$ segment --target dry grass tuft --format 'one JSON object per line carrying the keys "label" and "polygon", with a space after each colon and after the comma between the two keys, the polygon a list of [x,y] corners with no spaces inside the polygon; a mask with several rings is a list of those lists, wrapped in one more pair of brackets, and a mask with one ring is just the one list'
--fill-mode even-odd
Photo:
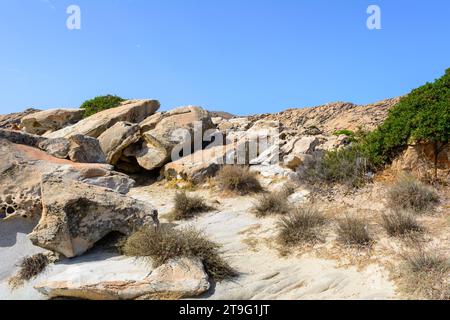
{"label": "dry grass tuft", "polygon": [[410,176],[404,176],[397,181],[390,189],[388,192],[388,202],[390,207],[396,210],[411,210],[417,213],[423,213],[434,208],[434,206],[438,204],[439,198],[437,194],[434,190]]}
{"label": "dry grass tuft", "polygon": [[291,215],[280,218],[279,224],[280,232],[279,230],[278,240],[280,244],[290,246],[305,243],[314,243],[321,240],[320,227],[324,225],[326,221],[325,217],[320,214],[315,208],[307,206],[297,208]]}
{"label": "dry grass tuft", "polygon": [[15,289],[21,286],[26,282],[36,277],[45,270],[48,265],[50,261],[46,255],[40,253],[35,255],[24,258],[20,264],[20,268],[17,274],[9,280],[9,285],[14,289]]}
{"label": "dry grass tuft", "polygon": [[337,228],[338,236],[338,240],[342,243],[349,246],[354,246],[361,247],[370,246],[373,242],[373,241],[368,231],[368,222],[364,221],[357,218],[350,217],[346,217],[338,222],[338,230]]}
{"label": "dry grass tuft", "polygon": [[418,223],[416,217],[408,211],[397,211],[390,214],[386,214],[382,215],[383,222],[382,224],[384,228],[390,236],[398,237],[399,236],[409,236],[423,232],[424,228]]}
{"label": "dry grass tuft", "polygon": [[263,189],[257,178],[256,173],[250,172],[248,167],[234,165],[226,166],[221,168],[216,177],[217,184],[222,191],[228,191],[244,195],[261,192]]}
{"label": "dry grass tuft", "polygon": [[426,250],[419,248],[412,252],[403,255],[404,262],[401,266],[400,271],[400,288],[405,292],[409,294],[420,298],[436,300],[450,300],[450,261],[447,256],[442,255],[435,250]]}
{"label": "dry grass tuft", "polygon": [[182,192],[177,192],[174,198],[175,205],[173,210],[168,216],[169,220],[176,221],[193,218],[196,214],[205,212],[209,211],[213,209],[211,206],[207,205],[204,199],[200,197],[194,196],[190,196],[184,191]]}
{"label": "dry grass tuft", "polygon": [[254,205],[253,210],[257,217],[264,217],[270,215],[283,214],[287,214],[291,209],[291,208],[287,199],[287,194],[284,190],[279,192],[273,192],[261,195],[257,200],[257,203]]}
{"label": "dry grass tuft", "polygon": [[130,236],[127,240],[122,250],[126,256],[131,256],[146,257],[150,258],[156,268],[173,258],[182,257],[196,257],[202,260],[206,271],[209,275],[217,281],[219,281],[236,276],[237,274],[219,254],[220,246],[209,240],[201,233],[193,229],[178,230],[166,225],[162,225],[157,228],[152,227],[144,228]]}

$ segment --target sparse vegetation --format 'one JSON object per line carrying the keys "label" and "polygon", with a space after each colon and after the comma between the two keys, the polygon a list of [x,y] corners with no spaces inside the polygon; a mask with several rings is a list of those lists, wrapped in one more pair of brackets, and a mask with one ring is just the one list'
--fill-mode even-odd
{"label": "sparse vegetation", "polygon": [[435,299],[450,300],[450,262],[448,258],[441,254],[436,250],[427,250],[420,248],[412,252],[403,255],[404,261],[400,268],[400,286],[403,291],[421,298],[430,299]]}
{"label": "sparse vegetation", "polygon": [[390,214],[386,214],[382,215],[383,222],[383,226],[387,232],[391,236],[406,236],[416,234],[423,231],[423,229],[417,221],[416,217],[408,211],[401,210]]}
{"label": "sparse vegetation", "polygon": [[352,146],[338,150],[326,152],[323,156],[316,155],[313,159],[306,162],[302,174],[303,179],[314,185],[332,184],[339,183],[354,188],[360,187],[370,180],[369,174],[371,167],[371,165],[367,158],[359,149],[360,148]]}
{"label": "sparse vegetation", "polygon": [[148,257],[153,263],[154,267],[158,267],[173,258],[182,257],[196,257],[201,259],[208,274],[217,281],[233,277],[237,274],[219,254],[220,246],[209,240],[201,233],[193,229],[179,230],[164,224],[157,228],[151,227],[144,228],[130,236],[125,243],[122,249],[124,254],[129,256]]}
{"label": "sparse vegetation", "polygon": [[306,243],[313,243],[321,240],[321,236],[320,227],[325,224],[326,220],[316,209],[308,206],[298,207],[293,213],[285,217],[281,217],[279,224],[280,231],[278,237],[279,242],[283,245],[291,246]]}
{"label": "sparse vegetation", "polygon": [[369,246],[373,241],[368,231],[368,224],[363,220],[353,217],[346,217],[338,222],[338,240],[342,243],[349,246],[356,246],[360,247]]}
{"label": "sparse vegetation", "polygon": [[174,220],[176,221],[193,218],[196,214],[209,211],[214,208],[210,207],[212,206],[207,205],[204,199],[200,197],[194,196],[190,196],[184,191],[182,192],[177,192],[174,198],[174,202],[175,206],[171,213],[168,216],[170,220]]}
{"label": "sparse vegetation", "polygon": [[288,194],[287,194],[286,190],[276,192],[272,192],[262,195],[257,199],[257,203],[254,205],[253,210],[257,217],[264,217],[269,215],[284,214],[288,213],[291,209],[291,208],[287,199]]}
{"label": "sparse vegetation", "polygon": [[394,209],[407,210],[411,210],[417,213],[423,213],[428,210],[432,210],[435,205],[439,202],[439,198],[436,192],[435,192],[429,187],[409,176],[404,176],[397,181],[390,189],[388,192],[388,202],[390,207]]}
{"label": "sparse vegetation", "polygon": [[367,135],[362,144],[363,149],[373,164],[381,167],[390,162],[403,151],[407,148],[409,142],[423,142],[433,144],[434,154],[435,178],[437,174],[437,161],[439,155],[449,143],[450,131],[450,69],[447,69],[445,75],[432,83],[428,83],[414,90],[409,94],[401,99],[401,101],[389,111],[388,117],[382,125],[376,130]]}
{"label": "sparse vegetation", "polygon": [[229,165],[221,168],[216,177],[217,184],[222,191],[228,191],[240,194],[241,195],[248,195],[246,194],[261,192],[263,189],[257,178],[256,173],[250,172],[248,167],[239,166],[235,165]]}
{"label": "sparse vegetation", "polygon": [[18,273],[13,277],[9,281],[10,286],[15,289],[21,286],[26,282],[36,277],[45,270],[50,262],[47,256],[40,253],[35,255],[24,258],[20,264]]}
{"label": "sparse vegetation", "polygon": [[96,113],[119,106],[121,102],[126,100],[118,96],[110,95],[106,95],[104,96],[99,96],[94,98],[90,100],[85,101],[80,108],[85,110],[84,111],[83,117],[86,118]]}

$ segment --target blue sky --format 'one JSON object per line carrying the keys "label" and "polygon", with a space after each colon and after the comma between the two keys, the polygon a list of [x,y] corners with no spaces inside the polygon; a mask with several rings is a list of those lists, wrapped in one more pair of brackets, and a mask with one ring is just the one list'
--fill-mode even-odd
{"label": "blue sky", "polygon": [[[211,110],[223,110],[239,114],[248,114],[279,111],[287,108],[317,105],[333,101],[350,101],[363,104],[407,93],[413,88],[439,77],[450,64],[450,0],[411,1],[405,0],[167,0],[0,0],[0,113],[19,111],[27,107],[46,108],[79,106],[86,99],[110,92],[126,98],[155,98],[160,100],[164,109],[189,104],[199,105]],[[66,9],[71,3],[81,7],[81,30],[67,30],[66,25]],[[367,30],[367,6],[378,4],[382,12],[382,30]]]}

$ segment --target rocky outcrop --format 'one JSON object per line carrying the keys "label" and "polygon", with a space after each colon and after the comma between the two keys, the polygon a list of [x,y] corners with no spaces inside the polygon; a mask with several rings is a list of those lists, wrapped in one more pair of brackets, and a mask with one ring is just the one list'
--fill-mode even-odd
{"label": "rocky outcrop", "polygon": [[47,174],[42,177],[41,190],[41,198],[43,210],[40,222],[29,236],[33,244],[49,250],[58,252],[69,258],[82,254],[93,247],[95,243],[111,232],[115,231],[126,235],[145,225],[153,225],[158,223],[158,212],[150,205],[118,193],[106,188],[91,185],[81,182],[68,179],[64,179],[57,175]]}
{"label": "rocky outcrop", "polygon": [[[138,299],[142,300],[173,299],[190,298],[195,297],[209,290],[210,284],[202,263],[198,258],[178,258],[171,260],[152,271],[149,275],[141,278],[128,270],[124,270],[113,268],[114,263],[110,263],[102,268],[93,269],[83,266],[57,275],[35,285],[36,289],[50,298],[62,297],[95,300],[133,300]],[[80,273],[86,274],[81,278]]]}
{"label": "rocky outcrop", "polygon": [[33,134],[41,135],[55,131],[76,123],[82,119],[83,115],[83,109],[51,109],[34,113],[33,113],[22,118],[20,126],[25,132]]}
{"label": "rocky outcrop", "polygon": [[118,107],[102,111],[80,121],[74,125],[63,128],[63,129],[44,135],[49,138],[67,138],[79,134],[97,138],[104,132],[118,122],[125,121],[135,123],[139,123],[156,112],[160,106],[159,102],[155,100],[130,100],[122,103]]}
{"label": "rocky outcrop", "polygon": [[0,129],[20,130],[20,123],[22,118],[26,116],[41,111],[33,108],[29,108],[22,112],[8,114],[4,115],[0,115]]}
{"label": "rocky outcrop", "polygon": [[147,170],[151,170],[159,168],[170,161],[173,149],[178,146],[190,145],[194,143],[194,138],[197,134],[202,142],[203,134],[206,130],[214,128],[212,121],[208,112],[199,107],[191,106],[177,108],[165,113],[158,113],[141,123],[142,140],[139,144],[131,146],[123,152],[126,156],[135,158],[140,166]]}
{"label": "rocky outcrop", "polygon": [[106,161],[110,164],[115,165],[120,159],[123,153],[123,150],[135,143],[139,141],[141,137],[140,132],[140,127],[138,124],[134,124],[127,122],[119,122],[104,132],[98,139],[100,143],[101,148],[106,156]]}
{"label": "rocky outcrop", "polygon": [[30,134],[19,131],[12,130],[6,129],[0,129],[0,139],[4,139],[16,144],[20,144],[38,148],[40,144],[48,139],[41,137],[37,135]]}
{"label": "rocky outcrop", "polygon": [[[410,145],[398,158],[393,161],[391,168],[398,173],[405,172],[413,175],[422,180],[426,180],[430,181],[434,179],[435,167],[434,146],[430,143],[417,143],[419,144]],[[437,168],[438,178],[450,181],[450,146],[448,145],[438,154],[437,163]]]}
{"label": "rocky outcrop", "polygon": [[40,214],[42,210],[41,199],[41,176],[46,173],[59,172],[60,176],[79,181],[95,185],[106,187],[118,192],[127,193],[134,181],[125,175],[113,171],[111,166],[104,164],[87,164],[75,163],[68,160],[56,158],[38,149],[26,145],[16,144],[4,139],[0,139],[0,154],[2,154],[2,161],[0,161],[0,218],[11,218],[19,216],[25,217],[29,217]]}

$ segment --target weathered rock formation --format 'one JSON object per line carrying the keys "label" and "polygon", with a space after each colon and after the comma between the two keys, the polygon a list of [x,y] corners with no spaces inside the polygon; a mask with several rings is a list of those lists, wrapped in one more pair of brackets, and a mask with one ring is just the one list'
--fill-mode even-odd
{"label": "weathered rock formation", "polygon": [[0,129],[20,130],[20,124],[22,117],[41,111],[33,108],[29,108],[22,112],[8,114],[4,115],[0,115]]}
{"label": "weathered rock formation", "polygon": [[118,122],[125,121],[135,123],[139,123],[156,112],[160,106],[159,102],[155,100],[130,100],[124,102],[116,108],[106,110],[95,114],[87,118],[82,120],[75,124],[45,135],[47,138],[67,138],[71,136],[80,134],[96,138],[100,136],[104,132]]}
{"label": "weathered rock formation", "polygon": [[69,125],[74,124],[81,120],[83,116],[83,109],[50,109],[43,111],[33,113],[22,118],[20,126],[25,132],[33,134],[41,135],[55,131],[63,128]]}
{"label": "weathered rock formation", "polygon": [[150,205],[118,193],[112,190],[61,177],[50,173],[42,177],[41,190],[41,198],[43,209],[41,219],[38,225],[29,236],[33,244],[49,250],[58,252],[69,258],[82,254],[93,247],[95,243],[110,233],[114,231],[127,235],[145,225],[154,225],[158,223],[158,211]]}

